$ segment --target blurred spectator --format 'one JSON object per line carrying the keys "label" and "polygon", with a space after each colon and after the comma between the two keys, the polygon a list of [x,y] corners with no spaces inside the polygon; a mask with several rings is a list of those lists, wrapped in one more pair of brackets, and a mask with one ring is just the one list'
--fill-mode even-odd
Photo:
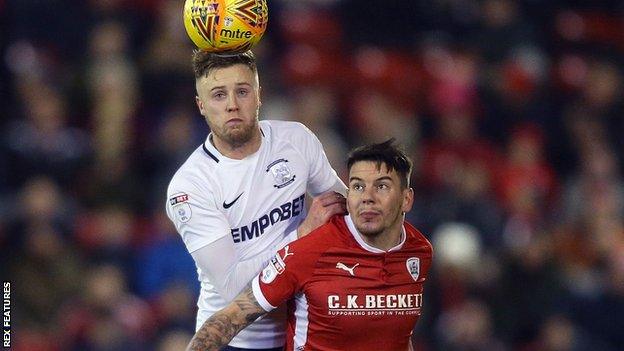
{"label": "blurred spectator", "polygon": [[153,230],[145,237],[150,241],[140,249],[134,259],[136,270],[134,277],[137,292],[147,299],[152,300],[172,286],[178,285],[193,292],[199,291],[199,283],[197,279],[196,268],[194,262],[187,252],[177,233],[164,213],[158,212],[155,216]]}
{"label": "blurred spectator", "polygon": [[157,345],[156,351],[181,351],[185,350],[193,335],[190,333],[182,331],[173,331],[164,335]]}
{"label": "blurred spectator", "polygon": [[461,222],[474,226],[483,244],[493,249],[500,244],[503,221],[503,212],[492,194],[490,175],[481,163],[469,161],[451,181],[449,187],[440,189],[431,195],[427,211],[429,222],[434,228],[447,222]]}
{"label": "blurred spectator", "polygon": [[323,145],[327,156],[336,171],[340,175],[346,175],[346,168],[344,156],[348,153],[348,148],[347,144],[339,132],[341,124],[340,117],[336,114],[339,110],[339,104],[338,95],[332,88],[321,86],[303,86],[296,90],[293,100],[292,115],[291,119],[299,121],[305,125],[315,133]]}
{"label": "blurred spectator", "polygon": [[181,18],[181,4],[176,1],[165,0],[167,1],[158,1],[158,6],[154,6],[156,14],[153,25],[153,32],[147,39],[146,47],[141,54],[140,62],[142,70],[142,87],[141,91],[145,99],[145,104],[150,122],[159,112],[160,107],[188,100],[188,105],[194,107],[194,101],[191,97],[195,94],[194,88],[187,78],[192,75],[190,55],[193,49],[192,43],[186,36]]}
{"label": "blurred spectator", "polygon": [[155,327],[154,319],[148,305],[143,301],[128,292],[124,273],[116,266],[107,264],[93,267],[86,273],[85,287],[80,297],[64,308],[59,316],[58,322],[61,329],[64,349],[69,350],[145,350],[152,335]]}
{"label": "blurred spectator", "polygon": [[495,337],[492,320],[490,316],[490,311],[486,304],[476,300],[469,300],[464,303],[453,308],[440,316],[437,331],[440,336],[441,342],[441,349],[453,351],[471,351],[484,350],[499,351],[506,350],[503,343]]}
{"label": "blurred spectator", "polygon": [[10,171],[7,175],[11,186],[16,187],[22,186],[25,179],[38,175],[46,175],[61,183],[65,186],[69,186],[75,178],[83,175],[84,169],[88,164],[90,153],[90,142],[85,132],[68,126],[69,112],[65,97],[54,87],[42,82],[26,78],[19,82],[25,114],[25,118],[15,120],[9,125],[3,142],[6,146]]}
{"label": "blurred spectator", "polygon": [[156,320],[158,327],[157,335],[163,335],[169,332],[177,330],[184,330],[191,331],[195,329],[196,303],[197,299],[195,287],[190,287],[187,285],[172,283],[162,290],[154,301],[155,306],[154,308]]}
{"label": "blurred spectator", "polygon": [[480,26],[472,40],[475,47],[479,49],[483,58],[486,62],[499,62],[514,48],[526,43],[535,43],[536,39],[533,32],[532,22],[525,20],[522,15],[520,3],[512,0],[485,0],[480,3],[481,7],[481,21]]}
{"label": "blurred spectator", "polygon": [[166,192],[169,181],[175,172],[186,159],[191,152],[203,142],[204,133],[202,129],[206,125],[199,113],[195,113],[195,104],[185,104],[181,103],[166,107],[150,118],[149,124],[143,127],[152,131],[145,133],[145,139],[142,144],[145,149],[144,153],[141,157],[142,163],[138,170],[141,174],[134,177],[146,178],[146,186],[148,190],[146,194],[136,194],[146,206],[147,211],[159,210],[162,206],[162,193]]}
{"label": "blurred spectator", "polygon": [[127,152],[133,138],[127,137],[133,132],[132,125],[134,113],[138,106],[137,78],[134,64],[128,56],[129,36],[127,29],[119,22],[104,22],[95,27],[92,32],[89,51],[90,59],[88,66],[88,81],[91,97],[96,156],[97,166],[105,168],[114,159]]}
{"label": "blurred spectator", "polygon": [[133,248],[137,244],[138,234],[138,225],[133,214],[126,205],[114,204],[107,204],[96,208],[92,211],[83,213],[76,223],[76,231],[75,240],[81,247],[83,251],[89,255],[91,262],[113,264],[117,265],[126,274],[128,279],[134,275],[134,253]]}
{"label": "blurred spectator", "polygon": [[499,172],[500,189],[499,190],[502,201],[506,208],[510,208],[512,200],[518,192],[531,192],[531,196],[537,197],[546,205],[552,204],[555,194],[556,186],[554,176],[554,172],[545,161],[543,157],[543,136],[540,129],[533,125],[528,125],[517,128],[509,138],[509,142],[506,159]]}
{"label": "blurred spectator", "polygon": [[58,308],[71,300],[80,291],[83,272],[83,261],[73,246],[69,245],[67,239],[50,223],[39,223],[35,222],[24,228],[24,238],[23,251],[17,254],[12,262],[11,269],[13,281],[13,295],[15,299],[15,322],[26,328],[38,327],[50,330],[56,329],[56,321]]}
{"label": "blurred spectator", "polygon": [[567,318],[561,315],[553,315],[546,320],[541,326],[540,333],[536,343],[532,344],[525,349],[530,350],[537,349],[547,351],[578,351],[590,349],[595,350],[608,350],[611,349],[592,339],[585,333],[581,330]]}
{"label": "blurred spectator", "polygon": [[474,117],[459,113],[440,116],[437,120],[439,124],[439,135],[428,142],[425,146],[423,152],[423,170],[426,184],[430,186],[430,190],[439,190],[452,187],[457,183],[456,179],[462,176],[465,169],[470,163],[482,168],[489,179],[493,179],[496,169],[499,165],[499,155],[495,146],[485,139],[478,136]]}

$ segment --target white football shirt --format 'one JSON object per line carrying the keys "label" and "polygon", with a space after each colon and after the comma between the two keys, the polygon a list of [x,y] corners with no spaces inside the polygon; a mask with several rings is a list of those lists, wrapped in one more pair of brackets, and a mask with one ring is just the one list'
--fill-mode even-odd
{"label": "white football shirt", "polygon": [[[169,185],[166,204],[167,214],[180,234],[189,252],[192,253],[224,237],[230,237],[239,262],[261,258],[262,262],[249,266],[245,283],[258,274],[279,248],[296,238],[296,229],[305,217],[305,191],[316,196],[338,185],[344,186],[330,164],[317,137],[301,123],[284,121],[265,121],[259,121],[262,137],[261,146],[257,152],[241,160],[230,159],[222,155],[209,140],[210,134],[203,144],[195,150],[175,174]],[[269,348],[282,346],[284,342],[285,316],[278,313],[266,315],[243,330],[228,345],[243,348]],[[230,301],[221,296],[215,287],[220,282],[212,282],[200,268],[196,261],[201,288],[198,304],[197,329],[214,313],[227,305]],[[241,292],[245,285],[241,285],[236,293]],[[220,258],[220,252],[210,252]]]}

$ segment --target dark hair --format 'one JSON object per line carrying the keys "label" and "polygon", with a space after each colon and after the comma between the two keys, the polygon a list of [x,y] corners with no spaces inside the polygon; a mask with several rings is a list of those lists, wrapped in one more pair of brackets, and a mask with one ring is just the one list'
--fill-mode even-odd
{"label": "dark hair", "polygon": [[412,162],[407,156],[404,151],[394,144],[396,139],[392,138],[381,143],[371,144],[366,145],[353,149],[349,155],[347,162],[347,167],[349,171],[355,162],[366,161],[376,162],[379,169],[384,163],[389,172],[395,170],[399,176],[402,188],[408,188],[411,175],[412,167]]}
{"label": "dark hair", "polygon": [[247,65],[254,73],[257,73],[257,68],[255,56],[251,51],[235,54],[231,54],[213,53],[201,50],[197,50],[193,52],[192,60],[192,64],[195,78],[197,79],[206,76],[211,71],[215,69],[224,68],[239,64]]}

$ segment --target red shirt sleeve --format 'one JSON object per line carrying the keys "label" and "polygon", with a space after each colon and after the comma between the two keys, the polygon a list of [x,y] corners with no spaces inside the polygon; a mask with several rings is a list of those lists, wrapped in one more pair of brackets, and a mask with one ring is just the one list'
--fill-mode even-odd
{"label": "red shirt sleeve", "polygon": [[252,282],[252,287],[255,298],[266,311],[271,311],[296,294],[302,288],[302,283],[305,279],[306,272],[310,271],[310,264],[305,264],[309,258],[305,249],[302,249],[301,242],[288,244],[274,256],[263,270]]}

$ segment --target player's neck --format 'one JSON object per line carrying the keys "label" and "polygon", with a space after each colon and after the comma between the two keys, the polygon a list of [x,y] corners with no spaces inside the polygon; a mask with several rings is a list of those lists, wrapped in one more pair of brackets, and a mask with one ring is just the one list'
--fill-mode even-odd
{"label": "player's neck", "polygon": [[210,141],[221,154],[226,157],[232,159],[240,160],[245,158],[253,154],[258,151],[261,145],[262,137],[259,128],[254,134],[250,140],[242,144],[238,145],[234,145],[227,142],[213,135],[210,136]]}
{"label": "player's neck", "polygon": [[396,246],[399,245],[402,239],[402,221],[396,224],[391,227],[387,228],[379,234],[374,236],[361,235],[366,243],[371,246],[384,251],[387,251]]}

